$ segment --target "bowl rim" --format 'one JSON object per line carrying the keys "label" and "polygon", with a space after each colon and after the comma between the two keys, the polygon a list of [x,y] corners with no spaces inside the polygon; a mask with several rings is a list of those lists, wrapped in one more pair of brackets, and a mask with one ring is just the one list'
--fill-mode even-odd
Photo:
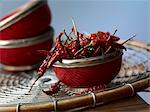
{"label": "bowl rim", "polygon": [[31,65],[24,65],[18,66],[8,65],[1,63],[0,64],[0,69],[3,70],[12,72],[16,72],[17,70],[17,72],[22,71],[27,71],[32,70],[38,67],[39,65],[39,63],[38,63]]}
{"label": "bowl rim", "polygon": [[91,57],[87,58],[73,59],[62,59],[62,63],[67,64],[72,64],[84,62],[90,61],[101,60],[102,60],[111,56],[115,56],[116,54],[115,50],[114,52],[108,53],[110,54],[106,53],[108,54],[103,54],[100,56]]}
{"label": "bowl rim", "polygon": [[[30,1],[16,9],[5,16],[4,16],[0,22],[0,31],[1,31],[7,28],[23,18],[27,16],[33,12],[37,9],[46,4],[47,2],[46,0],[40,1],[42,0],[33,0],[35,1]],[[8,17],[9,18],[5,18],[6,16],[8,15],[12,15]],[[14,13],[13,15],[10,14]],[[13,12],[17,11],[16,12],[16,13]],[[4,17],[5,19],[3,19]]]}
{"label": "bowl rim", "polygon": [[50,27],[49,30],[37,36],[25,38],[23,39],[18,39],[4,40],[0,40],[0,49],[10,49],[17,48],[26,47],[33,46],[33,45],[41,43],[51,39],[53,37],[54,33],[54,31],[52,27]]}
{"label": "bowl rim", "polygon": [[[52,66],[55,67],[59,68],[57,67],[62,68],[75,68],[84,67],[88,67],[101,64],[107,63],[115,60],[121,57],[122,57],[123,53],[123,51],[121,48],[118,53],[115,54],[117,55],[112,58],[110,58],[108,57],[113,55],[106,56],[105,58],[105,55],[103,59],[102,56],[99,56],[87,58],[77,59],[72,59],[75,60],[80,60],[83,62],[75,63],[67,64],[58,62],[58,61]],[[111,53],[114,54],[114,53],[115,52]],[[91,59],[89,60],[86,59]]]}

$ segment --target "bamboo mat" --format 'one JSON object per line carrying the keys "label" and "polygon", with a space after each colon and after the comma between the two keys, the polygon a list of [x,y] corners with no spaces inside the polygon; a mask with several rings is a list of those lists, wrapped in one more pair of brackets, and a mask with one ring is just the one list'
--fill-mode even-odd
{"label": "bamboo mat", "polygon": [[68,110],[78,110],[83,108],[92,107],[98,105],[104,104],[111,101],[130,96],[134,95],[137,91],[140,91],[150,86],[149,84],[150,78],[149,79],[150,73],[150,46],[136,41],[129,41],[126,45],[127,51],[124,51],[122,67],[119,73],[109,85],[107,85],[105,89],[95,91],[91,93],[85,93],[81,95],[77,94],[85,88],[71,88],[67,86],[62,84],[61,89],[55,96],[49,96],[43,93],[41,89],[46,88],[50,85],[58,81],[53,71],[51,70],[47,70],[44,77],[40,78],[40,79],[34,86],[30,94],[28,92],[33,81],[33,79],[36,73],[36,70],[27,72],[15,73],[10,73],[2,71],[0,73],[0,112],[16,112],[16,108],[20,108],[21,112],[44,112],[57,110],[61,111]]}

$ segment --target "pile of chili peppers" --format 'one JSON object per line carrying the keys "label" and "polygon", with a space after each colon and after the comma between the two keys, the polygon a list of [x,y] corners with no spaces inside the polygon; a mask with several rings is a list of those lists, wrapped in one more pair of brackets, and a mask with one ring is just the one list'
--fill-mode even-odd
{"label": "pile of chili peppers", "polygon": [[[84,34],[77,32],[77,34],[76,35],[73,27],[72,30],[70,34],[68,35],[65,31],[65,30],[59,34],[56,38],[55,46],[51,51],[39,50],[40,53],[47,55],[46,59],[43,62],[38,71],[38,75],[41,76],[43,75],[46,69],[46,68],[50,68],[56,61],[62,62],[62,59],[75,59],[93,57],[107,54],[108,53],[113,52],[117,49],[125,49],[125,48],[122,44],[118,44],[117,42],[120,38],[110,34],[109,32],[104,33],[104,32],[99,31],[95,33],[90,34],[89,36],[85,36]],[[63,35],[67,37],[67,39],[63,41],[61,38]],[[72,34],[74,35],[71,35]]]}
{"label": "pile of chili peppers", "polygon": [[[72,28],[70,33],[68,35],[65,30],[59,34],[56,38],[56,40],[55,45],[53,49],[49,51],[41,50],[39,50],[39,52],[46,55],[47,56],[39,68],[38,73],[38,75],[36,79],[31,87],[32,89],[32,87],[37,80],[45,73],[46,69],[51,67],[56,61],[62,62],[62,59],[75,59],[91,57],[99,56],[104,55],[108,53],[116,51],[118,49],[124,49],[126,48],[122,45],[125,43],[120,44],[116,42],[121,38],[115,36],[115,34],[117,30],[115,30],[114,34],[111,35],[109,32],[105,32],[99,31],[98,32],[87,35],[86,35],[82,33],[78,32],[74,21],[72,21],[73,23],[73,28]],[[65,36],[67,38],[64,40],[61,38]],[[57,88],[56,88],[57,90],[59,89]]]}

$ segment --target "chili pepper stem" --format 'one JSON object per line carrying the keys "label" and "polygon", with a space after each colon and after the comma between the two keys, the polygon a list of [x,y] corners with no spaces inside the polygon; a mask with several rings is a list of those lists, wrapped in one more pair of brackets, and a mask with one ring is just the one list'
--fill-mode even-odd
{"label": "chili pepper stem", "polygon": [[34,81],[31,86],[29,90],[29,93],[31,91],[34,85],[40,77],[39,75]]}
{"label": "chili pepper stem", "polygon": [[83,46],[82,48],[78,50],[75,54],[75,56],[79,53],[85,48]]}
{"label": "chili pepper stem", "polygon": [[[111,48],[111,46],[109,46],[109,47],[104,53],[104,54],[108,53]],[[113,34],[113,36],[116,34],[117,30],[118,29],[116,29]],[[110,35],[109,38],[108,37],[107,42],[110,38]]]}
{"label": "chili pepper stem", "polygon": [[81,52],[84,48],[87,48],[93,45],[93,44],[92,40],[87,46],[83,47],[76,52],[75,55],[76,55]]}
{"label": "chili pepper stem", "polygon": [[116,29],[114,33],[113,32],[113,37],[115,35],[118,30]]}
{"label": "chili pepper stem", "polygon": [[77,31],[77,29],[74,18],[72,16],[72,22],[75,34],[75,36],[78,36]]}
{"label": "chili pepper stem", "polygon": [[107,54],[111,48],[111,46],[109,46],[109,48],[103,53],[106,54]]}
{"label": "chili pepper stem", "polygon": [[67,34],[64,28],[64,33],[68,40],[72,40],[70,38]]}
{"label": "chili pepper stem", "polygon": [[134,34],[134,35],[126,40],[122,43],[120,44],[122,45],[126,43],[126,42],[130,40],[136,36],[136,34]]}

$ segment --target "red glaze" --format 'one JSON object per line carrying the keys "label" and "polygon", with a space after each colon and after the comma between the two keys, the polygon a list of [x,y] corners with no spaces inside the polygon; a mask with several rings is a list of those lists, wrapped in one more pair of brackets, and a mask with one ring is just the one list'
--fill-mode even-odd
{"label": "red glaze", "polygon": [[[39,34],[47,29],[51,21],[51,13],[49,8],[47,4],[44,5],[34,11],[30,14],[20,20],[16,22],[10,26],[6,28],[1,31],[0,32],[0,38],[1,40],[18,39],[31,37]],[[2,21],[19,11],[20,11],[21,8],[20,8],[16,10],[10,14],[5,16],[5,17],[0,20],[1,21]]]}
{"label": "red glaze", "polygon": [[50,50],[52,46],[52,37],[51,39],[41,43],[34,45],[31,46],[18,48],[6,49],[1,48],[0,51],[1,56],[0,57],[0,63],[13,66],[29,65],[31,65],[36,64],[40,62],[45,58],[44,56],[37,53],[37,50],[42,49]]}
{"label": "red glaze", "polygon": [[63,82],[65,84],[72,87],[89,87],[102,84],[106,84],[110,82],[118,73],[120,70],[122,60],[122,56],[120,56],[120,57],[108,62],[101,64],[85,67],[66,68],[60,67],[54,67],[54,71],[59,80]]}
{"label": "red glaze", "polygon": [[[23,47],[24,46],[13,48],[7,48],[7,46],[3,48],[4,47],[0,48],[0,63],[7,65],[14,66],[19,66],[32,65],[36,64],[40,62],[45,58],[44,55],[41,55],[36,51],[40,49],[41,50],[50,50],[52,46],[53,42],[53,29],[49,27],[49,29],[43,33],[38,36],[42,36],[38,39],[48,38],[50,38],[44,41],[38,41],[38,43],[34,43],[33,45],[31,44],[27,46]],[[30,39],[32,38],[31,36]],[[34,36],[33,38],[35,38]]]}

